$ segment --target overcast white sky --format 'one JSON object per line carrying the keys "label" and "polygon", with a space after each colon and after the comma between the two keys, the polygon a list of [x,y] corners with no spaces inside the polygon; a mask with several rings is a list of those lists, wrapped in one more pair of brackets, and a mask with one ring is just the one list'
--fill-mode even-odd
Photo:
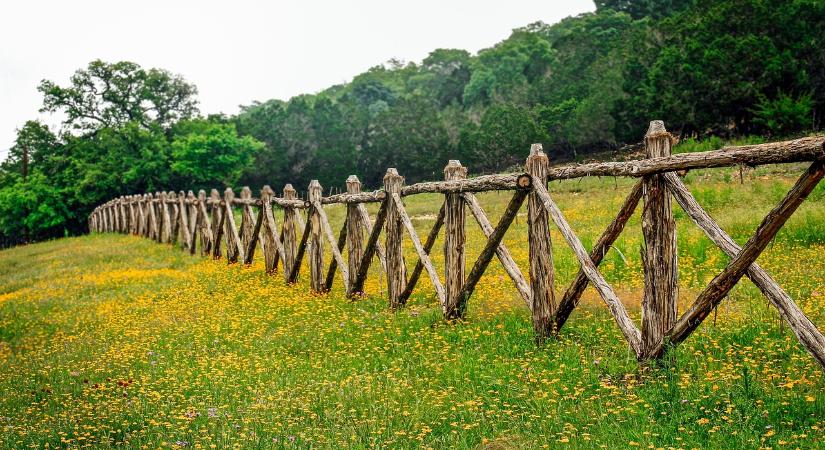
{"label": "overcast white sky", "polygon": [[15,129],[29,119],[39,118],[56,127],[58,120],[38,113],[42,100],[36,88],[41,79],[49,79],[64,85],[75,70],[98,58],[108,61],[130,60],[146,67],[160,67],[182,75],[198,86],[201,113],[236,113],[239,105],[273,98],[286,99],[301,93],[313,93],[337,83],[348,81],[356,74],[392,58],[418,62],[435,48],[460,48],[475,52],[507,37],[512,29],[540,20],[549,23],[594,9],[593,0],[453,0],[259,1],[247,0],[201,1],[147,0],[128,2],[109,0],[77,0],[73,1],[11,0],[0,5],[0,161],[14,142]]}

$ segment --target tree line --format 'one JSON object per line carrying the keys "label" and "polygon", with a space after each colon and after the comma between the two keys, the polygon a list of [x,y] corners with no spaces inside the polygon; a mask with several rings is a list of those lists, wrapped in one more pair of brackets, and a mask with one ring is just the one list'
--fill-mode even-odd
{"label": "tree line", "polygon": [[44,111],[63,113],[67,120],[57,135],[38,122],[28,122],[18,130],[17,142],[0,168],[0,234],[10,239],[27,240],[84,232],[87,212],[99,203],[119,194],[169,189],[269,184],[277,189],[288,181],[300,189],[315,177],[326,187],[342,186],[347,174],[356,173],[368,187],[378,186],[386,167],[397,167],[409,182],[439,178],[446,160],[458,158],[474,172],[500,171],[522,163],[530,143],[541,142],[554,160],[573,160],[640,140],[650,118],[666,119],[670,130],[684,137],[759,135],[784,136],[820,129],[825,103],[825,3],[817,0],[596,0],[596,10],[550,25],[539,22],[514,30],[507,39],[474,55],[459,49],[437,49],[421,62],[390,61],[316,94],[252,103],[232,117],[198,115],[195,86],[162,69],[144,69],[130,62],[108,63],[97,61],[78,71],[65,88],[45,80],[40,86]]}

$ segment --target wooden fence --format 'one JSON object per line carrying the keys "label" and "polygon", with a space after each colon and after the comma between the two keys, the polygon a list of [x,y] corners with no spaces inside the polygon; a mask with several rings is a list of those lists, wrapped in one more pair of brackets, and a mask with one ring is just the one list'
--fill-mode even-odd
{"label": "wooden fence", "polygon": [[[228,187],[221,198],[215,189],[208,198],[204,192],[168,192],[120,197],[96,208],[88,220],[91,231],[130,233],[167,243],[178,242],[184,250],[236,262],[251,263],[259,247],[268,273],[275,274],[280,263],[286,283],[296,282],[306,254],[313,292],[329,291],[337,272],[349,297],[361,294],[372,260],[378,260],[385,275],[390,308],[402,308],[423,272],[430,278],[446,319],[461,319],[478,282],[493,257],[499,259],[531,313],[536,340],[540,343],[563,327],[587,285],[592,283],[639,361],[661,358],[666,351],[687,339],[744,275],[749,277],[775,307],[807,351],[825,368],[825,338],[784,290],[754,261],[825,174],[825,137],[820,136],[782,142],[726,148],[707,152],[670,155],[675,140],[660,121],[653,121],[644,139],[647,159],[553,167],[539,144],[531,147],[524,173],[466,177],[468,171],[457,161],[450,161],[444,169],[445,180],[404,186],[404,178],[393,168],[387,170],[382,191],[364,192],[356,175],[346,179],[347,192],[324,197],[319,182],[310,182],[307,201],[298,199],[292,186],[287,183],[280,198],[266,185],[256,199],[247,187],[237,197]],[[681,179],[677,171],[730,166],[753,166],[806,161],[812,163],[783,199],[763,220],[752,237],[741,248],[698,203]],[[589,176],[619,176],[639,178],[613,220],[589,253],[559,209],[547,187],[548,181]],[[676,230],[671,207],[672,198],[710,239],[732,259],[710,283],[680,317],[677,313],[678,280]],[[641,200],[642,211],[644,287],[641,327],[637,327],[616,294],[597,268]],[[559,301],[554,294],[554,272],[549,225],[554,223],[580,263],[580,271]],[[431,231],[422,243],[405,209],[403,197],[424,193],[444,194],[444,200]],[[524,276],[501,240],[526,199],[528,214],[529,277]],[[469,273],[465,273],[465,213],[467,208],[488,239]],[[473,193],[496,190],[513,192],[512,198],[494,227]],[[443,282],[429,256],[441,228],[445,228],[445,276]],[[346,204],[346,221],[336,238],[324,209],[328,204]],[[412,242],[418,261],[409,275],[403,259],[402,244],[404,232]],[[279,231],[273,216],[273,205],[283,210],[283,224]],[[370,217],[364,203],[381,203],[375,219]],[[324,246],[328,245],[333,259],[324,271]],[[234,206],[242,208],[240,227],[235,223]],[[378,239],[383,229],[385,238],[382,246]]]}

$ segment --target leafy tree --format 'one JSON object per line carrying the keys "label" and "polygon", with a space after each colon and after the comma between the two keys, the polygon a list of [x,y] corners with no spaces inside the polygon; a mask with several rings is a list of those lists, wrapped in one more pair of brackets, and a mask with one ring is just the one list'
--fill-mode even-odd
{"label": "leafy tree", "polygon": [[216,185],[231,186],[237,182],[244,168],[251,163],[256,152],[260,151],[265,146],[250,136],[239,137],[234,124],[217,123],[205,120],[195,120],[177,124],[176,130],[178,134],[171,143],[172,169],[180,181],[187,182],[194,188],[208,188]]}
{"label": "leafy tree", "polygon": [[64,235],[66,222],[72,215],[64,202],[64,193],[54,188],[45,176],[37,172],[33,172],[24,180],[22,176],[17,176],[0,187],[0,235],[21,237],[24,242],[57,235]]}
{"label": "leafy tree", "polygon": [[792,133],[801,130],[812,129],[812,119],[813,101],[811,95],[805,94],[795,98],[780,92],[777,98],[771,99],[761,96],[755,107],[753,123],[761,127],[770,134],[782,135]]}
{"label": "leafy tree", "polygon": [[647,17],[657,18],[661,18],[683,10],[689,8],[694,4],[695,0],[595,0],[597,11],[610,10],[623,12],[628,14],[635,19],[639,19]]}
{"label": "leafy tree", "polygon": [[176,121],[193,117],[197,112],[197,88],[180,77],[162,69],[144,69],[135,63],[127,62],[107,63],[96,59],[85,69],[78,70],[71,78],[69,86],[62,87],[51,81],[43,80],[37,89],[44,95],[43,112],[61,112],[66,115],[65,126],[84,132],[97,130],[103,127],[117,127],[131,121],[147,128],[155,124],[167,129]]}

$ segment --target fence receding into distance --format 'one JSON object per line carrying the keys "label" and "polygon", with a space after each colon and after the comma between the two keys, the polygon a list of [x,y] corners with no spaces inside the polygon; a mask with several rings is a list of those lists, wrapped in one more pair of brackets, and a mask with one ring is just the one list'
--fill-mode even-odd
{"label": "fence receding into distance", "polygon": [[[539,344],[562,328],[588,285],[595,287],[639,362],[658,358],[690,336],[744,275],[749,278],[777,310],[802,345],[825,370],[825,338],[792,299],[755,261],[825,174],[825,137],[817,136],[788,141],[735,147],[699,153],[670,154],[675,140],[660,121],[652,121],[645,137],[646,159],[552,167],[540,145],[531,146],[524,173],[486,175],[467,179],[467,169],[457,161],[450,161],[444,169],[445,180],[404,186],[404,178],[393,168],[387,169],[382,190],[364,192],[356,175],[346,179],[347,192],[323,197],[320,183],[311,181],[306,202],[297,198],[293,187],[287,183],[280,198],[266,185],[256,199],[246,187],[237,199],[230,188],[221,197],[215,189],[208,198],[205,192],[167,192],[119,197],[97,207],[88,219],[91,231],[129,233],[168,243],[176,242],[186,251],[221,259],[223,252],[228,262],[251,264],[259,247],[268,273],[276,274],[279,264],[286,283],[295,283],[306,255],[313,292],[329,291],[337,272],[349,297],[361,294],[372,262],[377,259],[386,276],[386,291],[391,309],[403,307],[424,271],[432,283],[446,319],[462,319],[477,284],[492,259],[497,256],[531,313],[535,337]],[[812,162],[783,199],[762,221],[751,238],[740,247],[698,203],[679,176],[679,171],[734,166],[754,166],[793,162]],[[638,178],[618,213],[589,253],[547,190],[548,181],[590,176],[617,176]],[[712,279],[680,317],[677,310],[678,277],[676,227],[670,201],[674,200],[710,240],[731,258],[727,266]],[[642,214],[644,286],[641,327],[637,327],[598,267],[641,201]],[[580,263],[580,271],[558,302],[553,294],[555,280],[549,226],[554,223]],[[422,243],[405,209],[403,197],[424,193],[444,194],[444,200],[431,231]],[[528,216],[529,277],[524,276],[501,240],[526,199]],[[465,267],[465,213],[468,208],[487,237],[485,246],[467,274]],[[512,198],[494,227],[473,193],[512,190]],[[324,209],[328,204],[346,204],[346,221],[336,238]],[[444,281],[431,261],[430,253],[440,230],[444,228]],[[405,231],[415,250],[418,261],[408,276],[401,244]],[[283,210],[283,224],[279,231],[273,216],[273,205]],[[364,203],[381,203],[376,217],[370,217]],[[326,244],[333,257],[326,271],[323,263]],[[241,208],[240,226],[236,225],[235,208]]]}

